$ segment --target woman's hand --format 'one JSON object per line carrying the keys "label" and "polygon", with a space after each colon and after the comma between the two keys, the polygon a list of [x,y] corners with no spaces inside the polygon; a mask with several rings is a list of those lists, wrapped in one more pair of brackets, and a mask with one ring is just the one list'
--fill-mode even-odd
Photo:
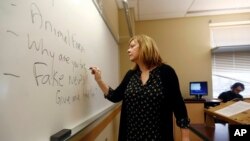
{"label": "woman's hand", "polygon": [[90,68],[91,72],[94,76],[97,83],[103,92],[105,96],[107,95],[109,90],[109,86],[105,84],[104,80],[103,82],[101,76],[101,72],[99,68],[97,67],[90,67],[89,70]]}
{"label": "woman's hand", "polygon": [[101,72],[99,68],[97,67],[91,67],[88,69],[90,69],[92,74],[94,75],[95,79],[97,82],[102,80],[101,76]]}
{"label": "woman's hand", "polygon": [[182,128],[181,129],[182,141],[190,141],[189,130],[190,129]]}

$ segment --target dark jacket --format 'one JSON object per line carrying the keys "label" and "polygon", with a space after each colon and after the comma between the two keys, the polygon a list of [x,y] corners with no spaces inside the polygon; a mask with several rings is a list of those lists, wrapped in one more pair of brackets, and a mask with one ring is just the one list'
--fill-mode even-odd
{"label": "dark jacket", "polygon": [[218,96],[219,97],[217,98],[222,100],[222,102],[226,102],[232,100],[236,98],[241,99],[243,99],[243,96],[239,94],[235,94],[235,93],[231,91],[227,91],[222,93]]}
{"label": "dark jacket", "polygon": [[[189,123],[187,112],[180,90],[177,76],[173,68],[168,65],[164,64],[162,64],[159,69],[160,71],[160,76],[164,86],[163,91],[164,89],[165,101],[163,106],[162,104],[161,113],[161,119],[162,123],[161,126],[161,130],[163,138],[164,141],[173,141],[173,112],[177,120],[176,121],[178,126],[183,127],[187,127]],[[113,102],[118,102],[122,100],[123,100],[123,96],[131,77],[135,72],[135,70],[129,70],[122,81],[120,85],[114,90],[110,88],[108,96],[106,98]],[[126,118],[125,105],[124,103],[122,104],[120,120],[119,137],[119,141],[126,141],[126,129],[127,127],[126,122]]]}

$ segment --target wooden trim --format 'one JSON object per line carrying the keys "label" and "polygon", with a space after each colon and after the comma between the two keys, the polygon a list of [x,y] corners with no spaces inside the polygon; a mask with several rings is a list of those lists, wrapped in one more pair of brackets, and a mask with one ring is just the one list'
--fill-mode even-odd
{"label": "wooden trim", "polygon": [[121,106],[120,106],[117,108],[111,113],[99,124],[95,127],[88,133],[82,138],[78,141],[94,141],[95,139],[104,129],[115,117],[120,111],[121,110]]}

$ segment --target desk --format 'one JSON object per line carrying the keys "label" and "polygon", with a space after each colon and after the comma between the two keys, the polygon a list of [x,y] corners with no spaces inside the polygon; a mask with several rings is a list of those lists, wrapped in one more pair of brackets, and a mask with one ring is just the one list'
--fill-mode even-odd
{"label": "desk", "polygon": [[204,124],[190,124],[190,131],[191,131],[201,138],[202,139],[206,141],[229,141],[229,135],[228,124],[226,124],[216,123],[214,127],[208,126],[207,126]]}
{"label": "desk", "polygon": [[206,108],[213,107],[219,105],[220,105],[220,100],[214,99],[197,99],[191,98],[187,98],[183,100],[186,102],[184,103],[204,103],[204,107]]}
{"label": "desk", "polygon": [[208,108],[213,107],[220,105],[220,100],[214,99],[206,99],[205,104],[204,102],[204,107],[208,109]]}
{"label": "desk", "polygon": [[[204,110],[206,114],[206,124],[209,126],[213,126],[214,124],[214,118],[216,118],[222,120],[231,124],[250,124],[250,110],[245,111],[235,115],[228,117],[226,117],[215,112],[216,111],[223,108],[228,106],[236,102],[234,101],[229,101],[225,103],[222,103],[219,105],[215,107],[207,109]],[[250,100],[243,100],[246,102],[250,102]]]}

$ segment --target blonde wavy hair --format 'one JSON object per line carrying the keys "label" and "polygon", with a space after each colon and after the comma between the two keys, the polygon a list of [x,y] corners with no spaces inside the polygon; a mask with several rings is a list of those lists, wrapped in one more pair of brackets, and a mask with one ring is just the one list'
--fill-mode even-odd
{"label": "blonde wavy hair", "polygon": [[[156,43],[155,40],[148,36],[143,34],[139,35],[136,35],[131,38],[130,37],[129,43],[130,45],[131,41],[136,40],[139,44],[139,60],[143,60],[142,61],[146,66],[149,70],[150,69],[157,66],[161,65],[163,63],[162,60],[161,56],[160,56],[158,48]],[[138,65],[136,63],[133,68],[133,69],[137,69],[138,67]]]}

